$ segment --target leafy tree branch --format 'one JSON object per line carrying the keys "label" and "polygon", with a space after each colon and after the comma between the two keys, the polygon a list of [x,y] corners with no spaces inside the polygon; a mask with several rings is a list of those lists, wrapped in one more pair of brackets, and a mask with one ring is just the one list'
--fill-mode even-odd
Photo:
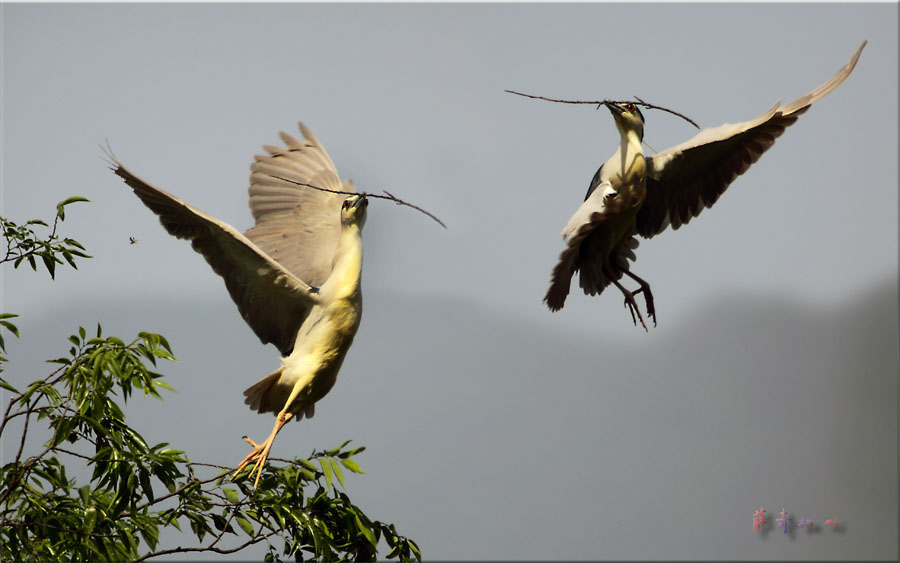
{"label": "leafy tree branch", "polygon": [[[399,534],[394,525],[371,519],[346,495],[344,471],[364,473],[354,458],[366,448],[352,447],[348,441],[333,449],[312,452],[307,458],[272,459],[256,489],[242,479],[230,480],[232,468],[191,461],[185,453],[163,442],[152,446],[126,421],[124,405],[140,396],[162,400],[162,391],[171,389],[156,370],[158,362],[174,360],[172,348],[163,336],[143,331],[129,341],[104,335],[99,325],[91,336],[82,326],[68,338],[68,355],[48,361],[54,366],[45,377],[25,384],[0,376],[4,407],[0,435],[17,442],[15,456],[0,467],[0,560],[149,560],[163,555],[205,552],[228,554],[262,543],[267,549],[266,559],[375,560],[380,546],[388,547],[387,558],[422,560],[417,543]],[[30,227],[46,224],[32,220],[20,227],[1,217],[8,250],[0,264],[29,262],[36,271],[36,258],[40,258],[51,275],[63,259],[74,267],[74,257],[88,258],[77,241],[56,238],[56,223],[64,219],[64,205],[85,199],[75,197],[60,203],[51,233],[40,240]],[[185,545],[162,548],[159,542],[160,530],[184,528],[191,532]],[[0,315],[0,329],[19,336],[10,313]],[[0,371],[6,363],[4,341],[0,340]],[[43,441],[34,454],[27,451],[36,437]]]}
{"label": "leafy tree branch", "polygon": [[[59,223],[65,220],[65,207],[73,203],[90,201],[80,196],[71,196],[57,204],[55,217],[51,228],[43,220],[33,219],[19,225],[4,217],[0,217],[4,237],[6,241],[6,252],[0,260],[0,264],[12,262],[15,269],[26,260],[33,270],[37,271],[37,259],[40,258],[51,277],[55,279],[55,269],[57,264],[63,264],[63,259],[76,270],[75,258],[90,258],[84,252],[84,248],[78,241],[68,238],[60,239],[56,234]],[[34,229],[36,227],[50,228],[50,233],[43,237],[38,236]]]}

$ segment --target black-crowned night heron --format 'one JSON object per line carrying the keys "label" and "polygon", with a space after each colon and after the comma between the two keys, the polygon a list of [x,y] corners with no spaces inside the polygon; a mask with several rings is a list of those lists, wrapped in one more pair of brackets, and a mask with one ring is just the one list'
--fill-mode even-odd
{"label": "black-crowned night heron", "polygon": [[[599,294],[611,283],[622,292],[635,324],[639,321],[647,329],[634,296],[643,292],[648,315],[656,324],[656,313],[652,294],[648,283],[630,271],[629,260],[635,261],[634,249],[639,245],[635,235],[650,238],[670,227],[677,229],[698,215],[704,208],[711,207],[736,177],[745,172],[812,103],[830,93],[851,74],[866,43],[863,42],[846,65],[820,87],[783,107],[778,103],[756,119],[736,124],[727,124],[702,131],[689,141],[648,157],[643,154],[644,119],[639,109],[632,103],[607,103],[621,137],[617,151],[594,175],[583,203],[571,218],[561,234],[567,245],[552,273],[550,286],[544,300],[552,312],[561,309],[567,297],[572,276],[580,271],[579,286],[589,295]],[[619,281],[623,274],[635,280],[640,287],[633,292],[627,290]]]}
{"label": "black-crowned night heron", "polygon": [[300,123],[303,143],[282,132],[280,136],[287,148],[264,146],[269,155],[255,157],[250,178],[250,207],[256,225],[243,234],[138,178],[111,155],[115,172],[158,217],[167,231],[176,237],[190,240],[195,251],[203,255],[216,273],[222,277],[243,318],[263,343],[273,343],[282,354],[281,367],[243,392],[249,406],[260,413],[277,412],[276,424],[267,439],[259,444],[245,437],[254,449],[239,463],[235,476],[251,462],[256,462],[249,475],[256,471],[256,486],[276,435],[291,418],[313,417],[316,402],[330,391],[359,326],[362,307],[361,285],[362,249],[361,232],[366,219],[367,197],[359,195],[340,195],[302,187],[292,182],[311,184],[326,189],[355,192],[351,180],[342,183],[332,161],[313,133]]}

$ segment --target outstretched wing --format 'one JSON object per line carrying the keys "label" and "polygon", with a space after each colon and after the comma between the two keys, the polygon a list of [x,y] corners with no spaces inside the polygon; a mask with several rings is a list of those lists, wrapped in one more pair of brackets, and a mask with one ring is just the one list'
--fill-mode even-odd
{"label": "outstretched wing", "polygon": [[158,215],[163,226],[173,236],[191,241],[193,249],[203,255],[214,271],[222,277],[231,296],[244,319],[263,343],[273,343],[285,357],[292,351],[298,329],[317,300],[309,285],[292,274],[258,248],[253,242],[229,225],[213,218],[183,202],[177,198],[143,181],[122,165],[113,155],[109,154],[115,174],[120,176],[149,209]]}
{"label": "outstretched wing", "polygon": [[552,312],[562,308],[568,295],[572,276],[580,270],[580,286],[586,294],[598,294],[614,279],[621,277],[621,271],[628,268],[627,261],[635,258],[633,251],[639,243],[632,235],[620,241],[615,238],[617,229],[611,227],[624,210],[618,194],[609,182],[592,182],[588,196],[570,219],[562,233],[566,246],[552,272],[550,286],[543,300]]}
{"label": "outstretched wing", "polygon": [[340,220],[340,209],[346,195],[329,193],[296,184],[309,184],[325,189],[355,192],[352,182],[341,182],[334,165],[324,148],[310,130],[300,122],[299,126],[304,138],[302,142],[283,132],[279,134],[286,147],[264,146],[269,155],[257,155],[251,168],[250,207],[256,224],[244,234],[264,252],[297,277],[315,287],[320,287],[331,273],[341,229]]}
{"label": "outstretched wing", "polygon": [[848,63],[826,82],[799,99],[780,107],[778,103],[756,119],[736,124],[727,124],[702,131],[686,142],[656,154],[648,159],[647,196],[637,216],[637,232],[648,239],[662,232],[670,225],[674,230],[687,223],[705,208],[711,207],[737,176],[741,175],[773,145],[776,138],[816,101],[834,90],[851,74],[865,45],[865,40],[853,55]]}

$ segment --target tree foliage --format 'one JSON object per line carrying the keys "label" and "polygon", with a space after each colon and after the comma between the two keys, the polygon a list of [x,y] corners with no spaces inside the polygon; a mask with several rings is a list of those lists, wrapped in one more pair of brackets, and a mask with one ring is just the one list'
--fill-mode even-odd
{"label": "tree foliage", "polygon": [[[126,423],[124,406],[133,395],[161,399],[161,391],[171,389],[156,370],[158,361],[175,359],[166,338],[143,331],[128,343],[114,336],[104,336],[99,324],[91,337],[83,327],[69,337],[69,355],[49,361],[54,367],[46,377],[23,385],[0,377],[4,397],[8,397],[0,428],[7,444],[16,443],[14,459],[4,459],[0,475],[0,560],[144,560],[167,554],[204,552],[235,553],[258,543],[267,545],[266,559],[375,560],[381,545],[388,547],[387,558],[422,560],[417,543],[398,534],[396,527],[370,518],[346,495],[344,471],[364,473],[354,458],[366,448],[350,446],[348,441],[333,449],[312,452],[308,458],[283,459],[278,467],[268,465],[256,490],[240,475],[236,481],[230,478],[231,468],[191,461],[185,453],[164,443],[149,446],[137,430]],[[0,264],[28,262],[36,270],[36,257],[41,259],[52,277],[61,256],[75,268],[74,257],[88,258],[78,241],[56,238],[56,223],[64,219],[64,206],[84,198],[70,198],[60,203],[50,236],[40,240],[31,227],[48,225],[36,219],[19,226],[1,217],[8,250]],[[159,543],[160,531],[169,528],[191,531],[191,545],[162,548]],[[10,313],[0,315],[0,371],[7,360],[2,331],[20,336]],[[25,455],[36,431],[43,442],[32,455]]]}
{"label": "tree foliage", "polygon": [[[55,279],[55,269],[57,264],[62,264],[64,259],[68,264],[77,269],[75,258],[90,258],[84,252],[84,248],[78,241],[68,238],[60,239],[56,233],[58,224],[65,220],[65,207],[73,203],[90,201],[80,196],[73,196],[57,204],[56,215],[51,229],[43,220],[33,219],[19,225],[4,217],[0,217],[0,222],[7,245],[6,253],[0,263],[12,262],[14,268],[18,268],[23,261],[27,261],[33,270],[37,270],[37,259],[40,258],[51,277]],[[50,232],[44,237],[39,237],[33,229],[36,227],[50,228]]]}

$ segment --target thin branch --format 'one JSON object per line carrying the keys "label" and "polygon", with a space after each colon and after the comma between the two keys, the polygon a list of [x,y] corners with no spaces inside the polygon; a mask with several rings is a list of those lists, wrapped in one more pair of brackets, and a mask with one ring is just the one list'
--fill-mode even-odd
{"label": "thin branch", "polygon": [[666,108],[659,106],[654,105],[646,102],[636,95],[632,97],[634,97],[639,103],[639,105],[643,105],[645,108],[652,109],[658,109],[670,113],[679,117],[687,121],[693,125],[699,130],[702,128],[694,121],[685,115],[679,112]]}
{"label": "thin branch", "polygon": [[[0,492],[0,503],[5,503],[4,511],[8,511],[13,492],[19,480],[28,474],[35,463],[49,451],[49,447],[38,456],[31,458],[18,467],[25,445],[31,415],[36,411],[44,410],[44,407],[37,408],[37,404],[42,397],[39,395],[30,400],[25,406],[25,410],[16,412],[12,415],[8,414],[10,409],[15,402],[21,399],[22,393],[17,397],[11,398],[10,403],[7,408],[0,426],[0,435],[9,420],[21,414],[25,414],[25,417],[20,444],[13,464],[17,467],[17,471],[14,472],[6,489]],[[62,366],[41,380],[46,384],[56,374],[66,366]],[[55,440],[58,433],[58,426],[54,433],[52,440]]]}
{"label": "thin branch", "polygon": [[[598,109],[602,106],[608,106],[612,104],[633,103],[628,101],[605,100],[599,101],[581,101],[557,99],[534,95],[527,94],[507,89],[505,92],[533,99],[536,99],[558,103],[574,104],[595,105]],[[649,109],[658,109],[677,116],[687,121],[693,125],[698,129],[701,129],[697,123],[683,114],[667,108],[648,103],[637,96],[633,96],[637,100],[637,104]]]}
{"label": "thin branch", "polygon": [[608,100],[600,101],[577,101],[558,99],[550,98],[542,96],[527,94],[507,89],[505,92],[529,98],[542,100],[556,103],[577,104],[595,105],[599,107],[613,102]]}
{"label": "thin branch", "polygon": [[[11,415],[9,413],[13,405],[22,397],[23,393],[20,392],[17,397],[11,397],[3,416],[2,422],[0,422],[0,435],[2,435],[6,425],[9,420],[18,416],[55,408],[52,406],[31,408],[25,411],[18,411]],[[41,380],[35,380],[37,381],[41,381],[46,385],[54,386],[58,381],[58,379],[51,381],[52,378],[67,367],[64,365],[56,369]]]}
{"label": "thin branch", "polygon": [[227,471],[213,477],[201,480],[199,479],[188,480],[183,484],[170,493],[164,495],[147,501],[140,505],[136,506],[134,512],[123,512],[117,517],[122,518],[132,517],[135,514],[150,506],[157,504],[162,501],[172,497],[179,495],[190,486],[199,485],[203,485],[216,480],[229,473],[228,471]]}
{"label": "thin branch", "polygon": [[433,214],[416,205],[412,204],[398,198],[384,189],[383,191],[385,195],[376,194],[363,192],[359,193],[328,189],[278,176],[272,176],[272,177],[295,185],[307,187],[321,191],[331,193],[349,195],[358,195],[364,197],[369,197],[383,199],[393,201],[399,205],[408,206],[425,214],[431,218],[447,230],[446,224]]}
{"label": "thin branch", "polygon": [[136,563],[154,557],[176,553],[183,553],[211,551],[220,554],[228,554],[237,552],[249,546],[261,542],[278,533],[274,531],[264,535],[251,538],[243,544],[233,548],[227,549],[217,548],[209,546],[201,547],[191,547],[185,548],[181,547],[153,552],[149,552],[133,561]]}
{"label": "thin branch", "polygon": [[[9,502],[12,498],[12,494],[18,482],[30,471],[31,467],[24,463],[20,466],[19,465],[26,440],[31,414],[40,397],[36,397],[28,403],[20,444],[13,464],[16,469],[11,477],[7,488],[0,495],[0,502],[5,502],[4,512],[9,510]],[[56,433],[53,434],[55,439]]]}
{"label": "thin branch", "polygon": [[[219,469],[227,473],[233,471],[233,467],[224,466],[219,464],[215,464],[200,462],[186,462],[186,465],[191,466],[208,467],[212,468]],[[268,458],[271,459],[276,459],[274,458]]]}
{"label": "thin branch", "polygon": [[[8,404],[3,416],[2,422],[0,422],[0,436],[2,436],[4,430],[7,423],[10,419],[23,413],[23,411],[18,411],[12,416],[9,414],[12,407],[18,399],[17,397],[11,397]],[[21,396],[21,393],[18,395]]]}

